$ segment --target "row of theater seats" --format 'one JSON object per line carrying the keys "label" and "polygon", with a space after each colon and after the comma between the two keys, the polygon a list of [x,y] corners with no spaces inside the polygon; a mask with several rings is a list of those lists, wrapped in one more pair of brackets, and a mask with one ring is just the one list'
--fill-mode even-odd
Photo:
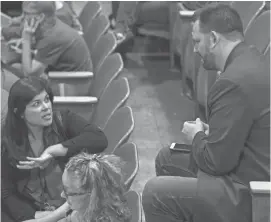
{"label": "row of theater seats", "polygon": [[[207,96],[210,89],[215,82],[218,75],[218,73],[214,71],[207,71],[201,65],[199,56],[192,52],[194,47],[191,36],[192,25],[191,23],[194,12],[188,10],[179,2],[179,15],[182,26],[180,32],[182,35],[179,49],[181,60],[181,67],[183,90],[187,90],[186,79],[188,78],[192,80],[194,93],[193,94],[192,99],[195,103],[195,118],[199,116],[206,121]],[[266,6],[266,2],[257,1],[249,2],[236,2],[229,2],[238,12],[243,22],[245,38],[246,43],[258,49],[266,58],[266,63],[270,66],[270,10],[267,10]],[[255,182],[251,181],[250,184],[251,190],[253,194],[253,222],[261,222],[270,221],[270,182]]]}
{"label": "row of theater seats", "polygon": [[[88,46],[93,64],[93,72],[53,72],[49,73],[49,80],[55,94],[57,94],[54,98],[54,105],[55,109],[68,109],[80,115],[88,121],[94,123],[102,129],[107,137],[108,141],[108,147],[104,153],[112,153],[121,157],[124,161],[123,171],[128,204],[132,210],[132,222],[141,222],[141,198],[138,192],[133,190],[129,190],[136,175],[139,167],[137,148],[136,144],[132,142],[127,142],[134,128],[134,122],[133,113],[131,107],[124,105],[130,94],[129,82],[127,78],[118,76],[124,72],[122,56],[118,53],[113,53],[117,45],[115,35],[109,31],[109,20],[101,11],[101,6],[99,2],[89,1],[85,6],[79,16],[84,32],[84,38]],[[9,94],[5,89],[4,93]]]}
{"label": "row of theater seats", "polygon": [[113,53],[117,45],[116,39],[113,33],[109,31],[110,22],[106,16],[102,14],[101,6],[99,2],[89,1],[83,9],[79,17],[81,23],[84,31],[84,38],[88,46],[93,64],[93,74],[82,72],[68,73],[64,72],[53,73],[49,73],[49,78],[52,84],[59,87],[59,96],[55,96],[54,101],[56,109],[68,109],[72,110],[94,123],[102,129],[107,137],[108,141],[108,148],[105,152],[114,154],[121,157],[125,162],[123,169],[125,184],[127,191],[127,198],[128,204],[132,210],[132,222],[140,222],[142,213],[141,208],[141,196],[135,191],[129,190],[136,175],[138,170],[139,164],[136,144],[132,142],[127,142],[134,128],[134,122],[133,113],[131,107],[124,105],[130,94],[129,82],[127,78],[118,76],[124,72],[124,66],[122,58],[119,53]]}
{"label": "row of theater seats", "polygon": [[[117,45],[116,39],[113,33],[108,31],[110,23],[107,17],[101,13],[101,6],[99,2],[89,1],[85,6],[79,16],[79,21],[81,22],[84,34],[83,35],[84,39],[87,44],[90,53],[93,66],[93,72],[53,72],[49,73],[49,77],[52,81],[56,82],[61,81],[64,83],[74,83],[75,80],[80,80],[80,85],[84,83],[82,87],[76,89],[76,91],[71,87],[64,87],[62,84],[59,89],[58,94],[62,96],[78,95],[82,96],[88,94],[85,92],[89,92],[93,96],[97,97],[98,95],[94,89],[90,92],[90,88],[90,84],[92,80],[96,80],[104,70],[105,65],[101,66],[108,55],[110,55],[115,49]],[[89,90],[89,91],[86,91],[86,86]]]}

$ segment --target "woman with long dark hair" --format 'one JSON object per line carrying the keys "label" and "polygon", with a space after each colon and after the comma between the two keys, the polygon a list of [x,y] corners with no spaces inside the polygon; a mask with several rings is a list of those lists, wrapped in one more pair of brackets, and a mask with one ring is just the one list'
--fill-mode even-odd
{"label": "woman with long dark hair", "polygon": [[62,190],[62,183],[61,178],[65,164],[69,158],[80,152],[84,149],[89,153],[101,153],[107,146],[107,140],[104,134],[99,128],[92,124],[88,123],[81,117],[69,111],[53,111],[53,96],[52,91],[45,80],[37,77],[29,77],[18,80],[10,89],[8,101],[8,110],[3,126],[2,124],[1,141],[1,201],[6,210],[6,213],[15,221],[21,221],[35,218],[36,213],[40,211],[48,211],[53,210],[62,205],[66,200],[60,197]]}

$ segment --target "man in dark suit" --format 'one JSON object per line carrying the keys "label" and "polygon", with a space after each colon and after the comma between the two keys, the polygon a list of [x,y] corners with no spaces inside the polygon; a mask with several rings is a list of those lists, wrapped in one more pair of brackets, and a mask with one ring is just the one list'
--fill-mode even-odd
{"label": "man in dark suit", "polygon": [[183,131],[191,142],[190,153],[186,154],[179,151],[172,151],[168,148],[161,149],[156,159],[156,165],[157,177],[147,182],[143,192],[143,206],[147,222],[179,222],[183,221],[190,222],[206,221],[211,222],[252,222],[252,204],[249,181],[270,181],[270,82],[269,67],[264,58],[255,47],[248,46],[244,40],[242,22],[237,12],[228,5],[217,4],[208,6],[197,12],[195,21],[193,25],[192,37],[194,42],[194,51],[199,54],[204,68],[208,70],[215,70],[221,73],[209,92],[207,102],[207,125],[198,119],[194,122],[184,122]]}

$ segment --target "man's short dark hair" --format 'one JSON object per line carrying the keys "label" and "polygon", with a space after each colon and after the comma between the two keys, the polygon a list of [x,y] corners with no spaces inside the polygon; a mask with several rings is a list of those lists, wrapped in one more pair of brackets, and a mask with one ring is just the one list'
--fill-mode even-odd
{"label": "man's short dark hair", "polygon": [[221,34],[229,34],[233,32],[238,32],[243,35],[243,26],[242,21],[237,11],[229,5],[225,4],[214,3],[207,6],[195,12],[195,20],[199,20],[201,32],[206,33],[211,31],[215,31]]}
{"label": "man's short dark hair", "polygon": [[55,2],[53,1],[24,1],[22,5],[23,11],[31,13],[43,13],[47,16],[53,16],[55,13],[56,9]]}

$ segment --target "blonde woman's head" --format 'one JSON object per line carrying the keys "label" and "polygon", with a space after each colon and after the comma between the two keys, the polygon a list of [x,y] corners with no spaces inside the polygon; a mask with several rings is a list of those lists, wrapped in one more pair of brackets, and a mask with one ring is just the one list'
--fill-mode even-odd
{"label": "blonde woman's head", "polygon": [[96,154],[92,155],[86,153],[82,153],[70,159],[66,166],[62,177],[63,185],[63,196],[65,196],[71,208],[77,212],[79,221],[111,221],[110,217],[119,217],[120,221],[130,217],[130,212],[128,208],[124,197],[124,193],[121,169],[122,162],[119,157],[114,155]]}

